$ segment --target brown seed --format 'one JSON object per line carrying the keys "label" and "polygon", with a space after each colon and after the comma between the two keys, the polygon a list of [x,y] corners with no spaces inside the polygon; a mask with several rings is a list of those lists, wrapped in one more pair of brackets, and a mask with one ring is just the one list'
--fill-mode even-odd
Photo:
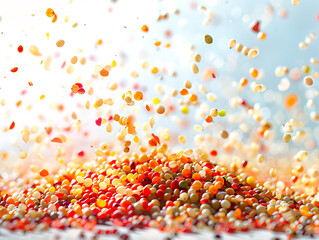
{"label": "brown seed", "polygon": [[225,139],[228,138],[229,135],[227,131],[223,130],[222,132],[221,130],[220,136]]}
{"label": "brown seed", "polygon": [[213,43],[213,39],[210,35],[206,34],[204,38],[206,43],[209,44]]}
{"label": "brown seed", "polygon": [[159,114],[163,114],[165,112],[165,108],[161,105],[159,105],[158,107],[157,105],[156,112]]}
{"label": "brown seed", "polygon": [[309,86],[313,85],[313,81],[311,77],[307,76],[304,78],[304,83],[308,86]]}

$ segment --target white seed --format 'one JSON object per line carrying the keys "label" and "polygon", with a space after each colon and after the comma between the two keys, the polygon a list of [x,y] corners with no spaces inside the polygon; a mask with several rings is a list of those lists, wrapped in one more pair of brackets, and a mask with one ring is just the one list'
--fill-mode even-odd
{"label": "white seed", "polygon": [[251,58],[255,58],[258,54],[258,49],[252,49],[248,52],[248,56]]}
{"label": "white seed", "polygon": [[195,126],[194,124],[194,129],[196,132],[200,132],[204,130],[203,129],[200,125],[196,124]]}
{"label": "white seed", "polygon": [[215,102],[217,99],[216,95],[212,93],[208,93],[207,95],[207,99],[211,102]]}

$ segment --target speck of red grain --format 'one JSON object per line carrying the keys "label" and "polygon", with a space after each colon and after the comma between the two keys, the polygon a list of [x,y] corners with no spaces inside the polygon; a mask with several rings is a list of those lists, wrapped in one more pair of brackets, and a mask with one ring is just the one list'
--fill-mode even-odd
{"label": "speck of red grain", "polygon": [[18,67],[15,67],[11,69],[11,73],[12,71],[13,73],[18,71]]}
{"label": "speck of red grain", "polygon": [[58,143],[62,143],[62,140],[58,137],[54,137],[55,138],[51,139],[51,142]]}
{"label": "speck of red grain", "polygon": [[21,45],[19,45],[17,49],[18,52],[21,53],[23,52],[23,46]]}
{"label": "speck of red grain", "polygon": [[10,126],[9,129],[12,130],[15,126],[15,122],[13,121]]}
{"label": "speck of red grain", "polygon": [[255,32],[258,33],[260,30],[259,31],[260,21],[253,21],[250,25],[251,29]]}
{"label": "speck of red grain", "polygon": [[42,177],[45,177],[49,175],[48,171],[46,169],[42,169],[39,171],[39,175]]}
{"label": "speck of red grain", "polygon": [[217,156],[218,154],[219,153],[215,150],[212,150],[210,154],[213,156]]}
{"label": "speck of red grain", "polygon": [[85,89],[84,88],[80,88],[80,90],[79,88],[77,92],[80,94],[84,94],[85,93]]}
{"label": "speck of red grain", "polygon": [[102,120],[102,118],[99,118],[95,121],[96,125],[101,126]]}
{"label": "speck of red grain", "polygon": [[45,130],[48,135],[50,135],[52,131],[52,127],[48,126],[50,127],[45,127]]}
{"label": "speck of red grain", "polygon": [[83,157],[85,155],[84,151],[80,151],[78,154],[78,156]]}

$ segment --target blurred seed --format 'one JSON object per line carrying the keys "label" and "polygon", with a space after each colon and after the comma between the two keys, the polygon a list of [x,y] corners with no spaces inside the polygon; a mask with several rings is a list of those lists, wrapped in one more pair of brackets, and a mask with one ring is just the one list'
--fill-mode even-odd
{"label": "blurred seed", "polygon": [[206,34],[204,38],[206,43],[209,44],[213,43],[213,39],[210,35]]}
{"label": "blurred seed", "polygon": [[200,62],[201,60],[201,55],[200,54],[196,54],[194,57],[194,58],[196,62]]}
{"label": "blurred seed", "polygon": [[313,81],[311,77],[307,76],[304,78],[304,83],[308,86],[312,86],[313,85]]}
{"label": "blurred seed", "polygon": [[199,70],[196,64],[194,63],[193,62],[192,69],[193,73],[196,74],[200,71]]}
{"label": "blurred seed", "polygon": [[56,46],[59,47],[63,47],[65,43],[65,41],[64,40],[60,40],[56,42]]}
{"label": "blurred seed", "polygon": [[229,48],[232,49],[234,46],[235,48],[236,42],[236,40],[235,39],[231,39],[228,43]]}

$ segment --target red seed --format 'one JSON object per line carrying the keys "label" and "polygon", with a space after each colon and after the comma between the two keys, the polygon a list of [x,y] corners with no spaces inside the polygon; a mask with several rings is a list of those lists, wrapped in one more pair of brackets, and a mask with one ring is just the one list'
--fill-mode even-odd
{"label": "red seed", "polygon": [[78,154],[78,156],[83,157],[85,155],[84,151],[80,151]]}
{"label": "red seed", "polygon": [[80,88],[79,90],[78,88],[78,93],[80,94],[84,94],[85,93],[85,89],[84,88]]}
{"label": "red seed", "polygon": [[152,193],[150,189],[147,187],[146,186],[143,190],[143,194],[147,197],[148,196]]}
{"label": "red seed", "polygon": [[11,72],[17,72],[18,71],[18,67],[15,67],[11,69]]}
{"label": "red seed", "polygon": [[102,118],[99,118],[95,121],[96,125],[101,126],[102,120]]}
{"label": "red seed", "polygon": [[217,156],[218,152],[216,150],[212,150],[210,154],[213,156]]}
{"label": "red seed", "polygon": [[60,143],[62,143],[62,140],[58,137],[53,137],[55,138],[51,139],[51,142]]}
{"label": "red seed", "polygon": [[260,21],[253,21],[250,25],[251,29],[255,32],[258,33],[260,30],[259,31]]}
{"label": "red seed", "polygon": [[48,172],[46,169],[41,169],[39,172],[40,176],[44,177],[48,176],[49,173]]}
{"label": "red seed", "polygon": [[18,52],[21,53],[23,52],[23,46],[21,45],[19,45],[17,49]]}
{"label": "red seed", "polygon": [[14,128],[15,126],[15,122],[13,121],[10,126],[9,128],[10,130]]}

